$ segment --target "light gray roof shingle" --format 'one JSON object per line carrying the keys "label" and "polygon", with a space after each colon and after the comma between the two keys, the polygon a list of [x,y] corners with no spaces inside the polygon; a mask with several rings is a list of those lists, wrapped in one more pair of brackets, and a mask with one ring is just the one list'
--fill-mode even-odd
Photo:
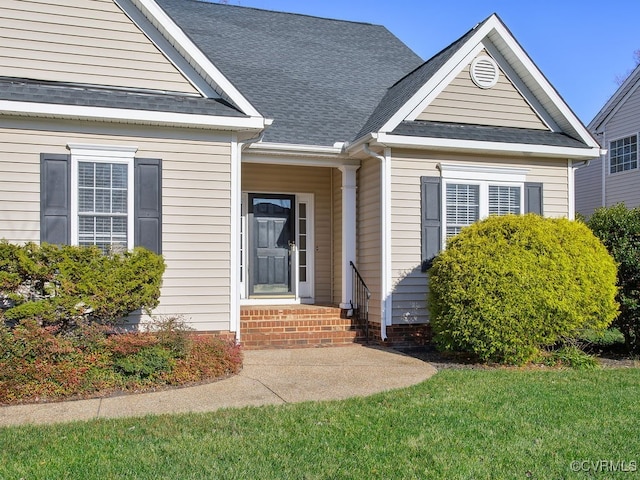
{"label": "light gray roof shingle", "polygon": [[247,117],[241,112],[221,99],[209,99],[191,96],[138,90],[102,87],[65,83],[13,78],[7,77],[0,77],[0,100],[4,100],[62,105],[68,105],[113,108],[178,113],[238,117]]}
{"label": "light gray roof shingle", "polygon": [[320,145],[327,145],[353,139],[391,86],[398,80],[421,64],[423,60],[384,27],[374,25],[189,0],[158,0],[159,4],[212,62],[264,116],[275,119],[273,125],[266,130],[264,141],[269,142]]}
{"label": "light gray roof shingle", "polygon": [[532,129],[465,124],[424,121],[404,121],[394,129],[393,134],[418,137],[441,138],[464,140],[541,145],[577,148],[585,148],[586,144],[563,133]]}

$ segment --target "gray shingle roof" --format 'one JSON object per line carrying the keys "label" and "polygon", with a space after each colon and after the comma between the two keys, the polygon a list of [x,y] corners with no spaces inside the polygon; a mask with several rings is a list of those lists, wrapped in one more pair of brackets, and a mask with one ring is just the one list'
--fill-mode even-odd
{"label": "gray shingle roof", "polygon": [[440,70],[443,66],[464,44],[480,24],[471,30],[427,61],[401,79],[390,88],[382,100],[359,132],[354,140],[363,136],[371,132],[376,132],[434,75]]}
{"label": "gray shingle roof", "polygon": [[189,0],[158,0],[159,4],[212,62],[264,116],[275,119],[273,125],[266,130],[265,142],[324,145],[353,139],[384,96],[390,86],[422,63],[420,58],[385,28],[381,26]]}
{"label": "gray shingle roof", "polygon": [[0,77],[0,100],[54,104],[128,109],[177,113],[240,117],[247,117],[222,99],[207,99],[199,97],[158,92],[139,91],[128,89],[119,89],[64,83]]}
{"label": "gray shingle roof", "polygon": [[515,143],[580,148],[588,147],[586,144],[563,133],[540,130],[519,128],[487,126],[466,124],[423,121],[404,121],[391,133],[395,134],[420,137],[441,138],[509,143]]}

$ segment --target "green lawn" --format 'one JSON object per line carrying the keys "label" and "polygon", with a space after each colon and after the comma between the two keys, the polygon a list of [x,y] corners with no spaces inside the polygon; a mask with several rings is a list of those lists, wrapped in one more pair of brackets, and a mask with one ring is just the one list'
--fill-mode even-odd
{"label": "green lawn", "polygon": [[[501,369],[493,370],[445,370],[419,386],[364,398],[344,401],[229,410],[215,413],[99,421],[43,427],[0,428],[0,479],[110,479],[114,478],[183,479],[330,479],[492,479],[637,478],[640,473],[612,472],[614,467],[632,470],[640,461],[640,369],[611,369],[592,371],[529,371]],[[586,471],[572,472],[572,462],[577,462]]]}

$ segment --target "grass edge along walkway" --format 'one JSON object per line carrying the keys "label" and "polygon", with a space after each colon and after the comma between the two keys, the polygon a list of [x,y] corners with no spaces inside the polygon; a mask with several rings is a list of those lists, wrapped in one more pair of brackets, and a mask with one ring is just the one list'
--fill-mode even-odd
{"label": "grass edge along walkway", "polygon": [[310,402],[289,405],[224,410],[207,414],[169,415],[117,420],[101,420],[40,427],[30,426],[0,428],[0,478],[64,478],[68,479],[139,478],[225,478],[309,478],[487,479],[532,478],[635,478],[640,461],[640,369],[611,369],[591,371],[498,369],[494,370],[446,370],[419,385],[362,398],[330,402]]}

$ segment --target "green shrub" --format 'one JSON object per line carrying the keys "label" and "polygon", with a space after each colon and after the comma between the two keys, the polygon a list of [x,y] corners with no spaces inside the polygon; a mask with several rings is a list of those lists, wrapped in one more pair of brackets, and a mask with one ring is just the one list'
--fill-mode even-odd
{"label": "green shrub", "polygon": [[149,311],[158,305],[162,277],[165,267],[162,257],[142,248],[120,254],[105,255],[96,247],[61,246],[44,244],[40,246],[30,243],[20,247],[2,241],[0,245],[0,300],[4,299],[4,318],[15,323],[23,319],[33,318],[44,325],[57,325],[73,329],[80,320],[91,320],[109,324],[113,324],[130,313],[139,309]]}
{"label": "green shrub", "polygon": [[586,353],[576,345],[565,345],[553,351],[547,352],[543,352],[539,358],[540,362],[546,365],[555,367],[559,366],[571,368],[578,370],[591,370],[599,368],[600,364],[596,358]]}
{"label": "green shrub", "polygon": [[484,360],[520,364],[532,359],[543,347],[555,344],[562,338],[571,338],[586,328],[597,330],[605,329],[617,315],[615,278],[616,268],[613,260],[602,244],[584,224],[563,219],[549,219],[530,214],[522,216],[491,217],[468,227],[449,241],[447,248],[436,257],[429,272],[429,305],[435,342],[440,348],[474,353]]}
{"label": "green shrub", "polygon": [[620,314],[613,323],[624,335],[626,345],[630,351],[640,353],[640,208],[627,209],[622,203],[611,207],[604,207],[595,211],[587,223],[594,233],[603,243],[618,264],[618,273],[617,282],[619,289],[617,300],[620,304]]}
{"label": "green shrub", "polygon": [[114,358],[114,366],[117,371],[122,373],[127,376],[133,376],[142,379],[153,379],[171,371],[176,363],[170,351],[164,348],[160,344],[155,344],[141,349],[135,353],[120,357]]}

